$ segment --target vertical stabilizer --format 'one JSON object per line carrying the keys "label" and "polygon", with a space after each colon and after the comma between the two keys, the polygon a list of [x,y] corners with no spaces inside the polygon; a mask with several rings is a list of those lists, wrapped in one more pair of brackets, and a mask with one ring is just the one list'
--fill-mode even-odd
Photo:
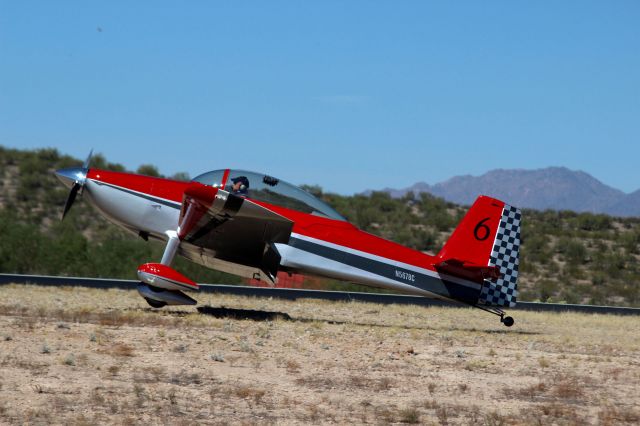
{"label": "vertical stabilizer", "polygon": [[462,220],[437,256],[437,263],[433,265],[439,272],[456,276],[483,284],[477,301],[478,305],[498,307],[514,307],[516,302],[519,261],[521,211],[501,201],[487,196],[479,196]]}
{"label": "vertical stabilizer", "polygon": [[517,284],[519,264],[520,234],[521,213],[519,209],[505,204],[494,242],[488,265],[499,268],[500,277],[496,279],[485,279],[478,302],[482,305],[491,306],[514,307],[517,299]]}

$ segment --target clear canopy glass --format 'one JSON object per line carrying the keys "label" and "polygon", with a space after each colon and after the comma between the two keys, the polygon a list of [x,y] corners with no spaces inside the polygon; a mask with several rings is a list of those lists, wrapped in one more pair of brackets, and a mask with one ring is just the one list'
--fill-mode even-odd
{"label": "clear canopy glass", "polygon": [[[343,217],[332,208],[309,193],[296,186],[273,177],[266,175],[248,171],[231,169],[223,190],[252,199],[302,212],[344,221]],[[222,187],[225,169],[205,173],[194,178],[193,181],[220,188]]]}

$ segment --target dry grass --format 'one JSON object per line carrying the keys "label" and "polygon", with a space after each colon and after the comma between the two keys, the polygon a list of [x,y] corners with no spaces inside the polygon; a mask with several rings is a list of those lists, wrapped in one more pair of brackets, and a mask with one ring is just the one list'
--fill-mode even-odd
{"label": "dry grass", "polygon": [[[232,314],[221,318],[199,313],[188,306],[152,311],[134,291],[60,288],[12,285],[0,287],[0,423],[145,424],[307,424],[312,423],[365,424],[396,423],[415,424],[637,424],[640,420],[639,318],[596,315],[513,312],[518,324],[507,330],[493,317],[472,309],[446,309],[312,301],[295,302],[203,294],[198,296],[201,305],[227,308]],[[291,316],[277,315],[275,321],[242,320],[244,310],[277,312]]]}

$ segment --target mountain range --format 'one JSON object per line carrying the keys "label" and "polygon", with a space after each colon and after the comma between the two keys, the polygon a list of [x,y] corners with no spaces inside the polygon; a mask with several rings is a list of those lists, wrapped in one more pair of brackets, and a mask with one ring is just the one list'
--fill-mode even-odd
{"label": "mountain range", "polygon": [[546,209],[598,213],[624,217],[640,216],[640,190],[628,194],[604,184],[584,171],[576,171],[563,167],[549,167],[542,169],[529,170],[521,169],[495,169],[480,176],[462,175],[432,185],[422,182],[400,189],[386,188],[382,190],[395,198],[402,197],[411,191],[416,194],[425,192],[452,202],[469,206],[479,194],[483,194],[495,197],[518,207],[542,210]]}

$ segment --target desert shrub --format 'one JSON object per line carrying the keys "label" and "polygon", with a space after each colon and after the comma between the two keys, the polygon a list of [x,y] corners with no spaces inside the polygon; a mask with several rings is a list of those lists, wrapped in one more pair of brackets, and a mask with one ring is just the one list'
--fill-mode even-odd
{"label": "desert shrub", "polygon": [[592,275],[591,277],[591,281],[594,286],[602,286],[608,283],[608,276],[605,274],[599,271],[595,271]]}
{"label": "desert shrub", "polygon": [[[438,198],[426,193],[421,193],[417,205],[424,218],[424,223],[433,227],[441,232],[446,232],[450,231],[458,224],[462,217],[457,214],[451,215],[449,211],[455,208],[456,206],[440,198]],[[461,209],[457,208],[456,211]],[[462,214],[466,213],[465,210]]]}
{"label": "desert shrub", "polygon": [[568,263],[573,264],[581,264],[585,262],[587,255],[587,251],[582,242],[574,239],[563,237],[558,240],[555,246],[556,252],[563,254]]}
{"label": "desert shrub", "polygon": [[10,211],[5,211],[0,214],[0,244],[0,271],[7,273],[18,273],[25,274],[32,273],[35,266],[39,266],[39,262],[38,255],[41,249],[41,234],[37,226],[19,221],[14,212]]}
{"label": "desert shrub", "polygon": [[538,282],[536,286],[538,290],[538,296],[541,301],[547,301],[551,299],[556,293],[558,289],[558,283],[555,281],[546,279]]}
{"label": "desert shrub", "polygon": [[589,231],[601,231],[606,230],[611,228],[611,224],[612,222],[611,217],[605,215],[599,214],[581,213],[575,220],[575,224],[577,228],[582,230]]}
{"label": "desert shrub", "polygon": [[633,230],[625,233],[620,236],[617,241],[628,254],[638,254],[639,250],[638,249],[640,242],[640,234],[637,230]]}
{"label": "desert shrub", "polygon": [[536,263],[527,261],[530,258],[521,255],[519,267],[519,271],[522,275],[522,273],[527,274],[536,274],[538,270]]}
{"label": "desert shrub", "polygon": [[542,264],[547,264],[551,256],[548,243],[548,237],[542,234],[534,233],[529,233],[527,239],[522,241],[521,252],[521,257],[526,259],[531,262],[536,262]]}
{"label": "desert shrub", "polygon": [[563,223],[560,212],[548,210],[540,212],[529,210],[523,210],[523,226],[526,226],[526,222],[529,220],[536,220],[537,227],[538,232],[550,235],[559,235],[562,231],[563,227]]}

